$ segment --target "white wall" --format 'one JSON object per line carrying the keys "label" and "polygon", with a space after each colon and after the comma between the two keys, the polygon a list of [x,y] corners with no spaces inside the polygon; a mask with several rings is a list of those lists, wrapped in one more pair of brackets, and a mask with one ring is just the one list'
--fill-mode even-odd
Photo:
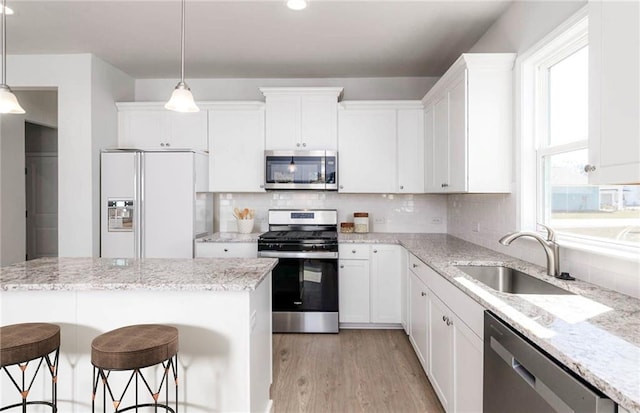
{"label": "white wall", "polygon": [[[542,266],[546,265],[544,252],[536,241],[521,239],[506,247],[497,243],[498,239],[504,234],[521,229],[519,219],[519,164],[514,164],[514,190],[512,194],[497,195],[487,194],[461,195],[451,195],[448,199],[448,232],[452,235]],[[469,51],[475,52],[524,52],[585,5],[581,0],[573,2],[514,2],[496,22],[487,31]],[[575,247],[567,248],[563,247],[560,252],[561,271],[567,271],[576,277],[633,296],[640,298],[640,262],[632,257],[622,258],[609,257],[592,251],[586,251]],[[518,159],[519,146],[517,142],[519,135],[517,130],[515,135],[513,160]]]}
{"label": "white wall", "polygon": [[[264,101],[264,96],[259,92],[259,87],[282,87],[286,86],[295,87],[311,86],[324,87],[344,87],[342,100],[352,100],[387,99],[391,100],[414,99],[421,99],[437,80],[437,77],[394,77],[390,78],[294,78],[286,79],[278,78],[186,79],[197,101],[218,100],[259,100]],[[135,101],[164,101],[168,100],[177,82],[177,79],[137,79],[136,84]]]}
{"label": "white wall", "polygon": [[[99,252],[99,231],[97,206],[99,201],[99,168],[96,164],[98,150],[104,145],[111,146],[116,139],[115,107],[110,111],[106,108],[115,101],[133,99],[134,80],[97,58],[87,54],[71,55],[29,55],[7,56],[8,84],[15,88],[44,89],[58,89],[58,98],[59,208],[59,256],[96,256]],[[7,194],[2,193],[2,210],[8,204]],[[24,197],[24,184],[22,190],[13,197]],[[23,211],[20,220],[25,221]]]}
{"label": "white wall", "polygon": [[[214,200],[215,208],[215,231],[230,232],[236,231],[236,225],[233,213],[234,208],[247,208],[256,210],[256,222],[254,226],[254,232],[267,230],[267,210],[272,209],[302,208],[317,209],[338,209],[338,222],[353,222],[353,212],[369,212],[370,232],[403,232],[446,233],[447,212],[446,195],[369,194],[341,194],[336,192],[302,191],[271,191],[263,194],[219,193]],[[438,218],[440,223],[432,223],[433,218]]]}
{"label": "white wall", "polygon": [[57,90],[54,89],[50,90],[16,90],[14,91],[21,105],[26,110],[25,119],[28,122],[53,128],[57,128],[58,124],[58,97]]}
{"label": "white wall", "polygon": [[[26,224],[25,217],[26,203],[24,195],[25,187],[24,123],[25,115],[16,115],[2,114],[0,118],[0,267],[19,261],[24,261],[26,252]],[[23,194],[17,197],[16,194]]]}

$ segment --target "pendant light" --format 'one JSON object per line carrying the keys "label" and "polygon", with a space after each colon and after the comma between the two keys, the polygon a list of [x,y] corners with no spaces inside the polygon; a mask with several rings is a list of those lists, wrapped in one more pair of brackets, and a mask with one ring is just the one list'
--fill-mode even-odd
{"label": "pendant light", "polygon": [[16,97],[6,83],[6,14],[7,16],[6,0],[2,0],[2,16],[1,20],[2,28],[2,40],[1,44],[2,64],[2,79],[0,85],[0,113],[17,114],[24,114],[25,112],[18,102]]}
{"label": "pendant light", "polygon": [[184,80],[184,67],[185,23],[185,0],[182,0],[181,40],[181,79],[174,90],[169,101],[165,105],[166,109],[179,112],[199,112],[199,108],[195,103],[190,89]]}

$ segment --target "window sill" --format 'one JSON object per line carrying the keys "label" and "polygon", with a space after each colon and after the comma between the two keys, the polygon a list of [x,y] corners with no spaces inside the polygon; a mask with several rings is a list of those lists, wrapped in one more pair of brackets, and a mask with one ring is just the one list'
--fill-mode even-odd
{"label": "window sill", "polygon": [[582,251],[599,255],[633,261],[640,261],[640,248],[618,244],[612,242],[600,241],[596,241],[559,234],[557,234],[557,242],[561,247],[574,250]]}

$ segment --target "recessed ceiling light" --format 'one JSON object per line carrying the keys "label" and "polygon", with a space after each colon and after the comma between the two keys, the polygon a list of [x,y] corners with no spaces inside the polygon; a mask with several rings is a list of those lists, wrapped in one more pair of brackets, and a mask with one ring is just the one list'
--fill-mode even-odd
{"label": "recessed ceiling light", "polygon": [[[5,6],[6,11],[7,13],[5,14],[9,15],[13,15],[14,13],[14,11],[10,8]],[[3,13],[3,9],[0,5],[0,14],[2,14]]]}
{"label": "recessed ceiling light", "polygon": [[296,11],[305,9],[306,8],[308,4],[307,0],[287,0],[287,7],[291,9]]}

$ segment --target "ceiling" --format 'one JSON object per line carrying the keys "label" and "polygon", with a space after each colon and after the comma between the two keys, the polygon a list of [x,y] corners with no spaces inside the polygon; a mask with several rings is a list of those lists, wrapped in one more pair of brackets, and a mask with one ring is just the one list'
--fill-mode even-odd
{"label": "ceiling", "polygon": [[[188,0],[186,4],[186,78],[247,77],[361,77],[440,76],[459,55],[468,50],[511,3],[505,0],[375,1],[311,0],[310,7],[297,13],[285,7],[284,0],[243,1]],[[177,78],[180,72],[180,0],[131,0],[127,1],[83,0],[60,1],[8,0],[8,6],[14,9],[15,14],[7,17],[7,48],[9,54],[92,53],[136,78]]]}

